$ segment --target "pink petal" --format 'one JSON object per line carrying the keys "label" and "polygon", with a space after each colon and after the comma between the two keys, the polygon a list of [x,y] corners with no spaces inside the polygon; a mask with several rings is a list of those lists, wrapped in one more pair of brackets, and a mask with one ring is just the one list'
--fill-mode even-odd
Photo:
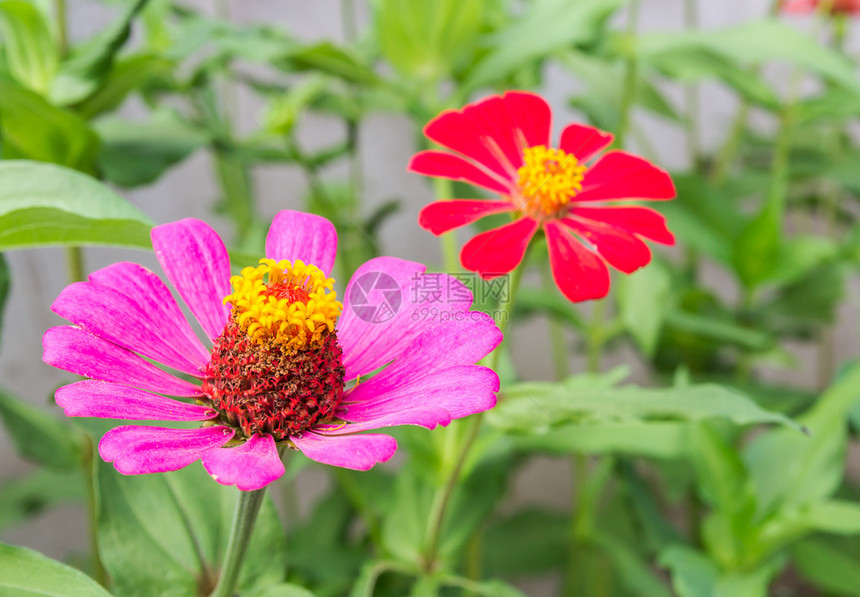
{"label": "pink petal", "polygon": [[376,464],[384,462],[391,458],[397,447],[396,441],[390,436],[379,434],[368,434],[337,436],[323,436],[308,432],[300,437],[289,438],[306,457],[321,463],[356,470],[368,470]]}
{"label": "pink petal", "polygon": [[[416,379],[377,390],[368,382],[359,384],[346,396],[338,416],[346,421],[366,423],[365,429],[372,429],[383,425],[379,421],[402,420],[386,424],[416,424],[431,427],[426,423],[446,424],[445,418],[456,419],[487,410],[495,405],[499,384],[498,374],[488,368],[475,365],[458,365],[425,375],[419,370],[415,372]],[[409,421],[416,409],[420,410],[422,419],[418,421]],[[429,417],[428,412],[436,413],[436,420]],[[346,425],[345,430],[353,429],[353,425]],[[384,370],[378,376],[385,376],[388,370]]]}
{"label": "pink petal", "polygon": [[337,251],[337,233],[333,224],[322,216],[291,210],[283,210],[276,215],[271,224],[266,241],[266,256],[277,261],[284,260],[294,261],[300,260],[307,264],[315,265],[327,275],[331,274]]}
{"label": "pink petal", "polygon": [[547,239],[551,269],[554,280],[561,291],[568,299],[574,302],[602,298],[608,293],[610,280],[606,266],[599,257],[584,247],[558,221],[550,221],[544,224]]}
{"label": "pink petal", "polygon": [[347,435],[363,431],[373,430],[385,427],[405,425],[413,425],[433,429],[440,425],[447,426],[452,420],[451,414],[443,408],[435,408],[415,407],[410,409],[402,410],[367,421],[340,425],[328,424],[315,427],[313,431],[318,434],[326,436],[334,436]]}
{"label": "pink petal", "polygon": [[419,214],[419,225],[437,236],[452,230],[470,224],[488,215],[512,211],[515,209],[512,203],[508,201],[467,200],[456,199],[433,202],[424,207]]}
{"label": "pink petal", "polygon": [[518,91],[509,91],[504,94],[503,98],[507,106],[507,110],[520,134],[524,137],[526,146],[549,145],[552,122],[551,107],[541,96],[530,92]]}
{"label": "pink petal", "polygon": [[215,340],[222,332],[228,319],[230,310],[229,305],[224,304],[223,299],[231,293],[230,279],[231,275],[228,255],[222,240],[212,228],[200,220],[190,218],[152,228],[151,236],[155,253],[167,277],[177,290],[210,339]]}
{"label": "pink petal", "polygon": [[99,443],[99,453],[106,462],[113,462],[116,470],[125,475],[165,472],[181,469],[199,459],[208,450],[222,446],[230,440],[234,434],[233,430],[223,426],[206,427],[198,429],[179,429],[139,426],[121,426],[108,431]]}
{"label": "pink petal", "polygon": [[574,198],[575,202],[594,201],[606,201],[626,199],[638,199],[667,200],[675,197],[675,189],[670,175],[644,159],[622,151],[612,151],[607,153],[584,173],[583,188]]}
{"label": "pink petal", "polygon": [[96,380],[120,383],[163,394],[192,397],[201,395],[201,389],[186,381],[179,379],[147,362],[133,353],[127,350],[73,326],[59,326],[47,330],[43,337],[43,362],[53,366],[86,377],[90,377]]}
{"label": "pink petal", "polygon": [[[472,293],[456,278],[440,273],[424,274],[425,265],[390,257],[380,257],[370,260],[358,268],[347,286],[343,312],[337,324],[339,342],[343,350],[343,363],[346,369],[346,379],[352,380],[369,373],[392,361],[421,333],[427,328],[445,324],[441,317],[434,318],[427,315],[432,307],[449,318],[455,318],[467,312],[472,302]],[[392,309],[374,320],[374,309],[387,302]],[[386,286],[382,290],[373,286]]]}
{"label": "pink petal", "polygon": [[625,273],[631,273],[650,262],[651,258],[651,252],[648,246],[636,236],[603,223],[571,218],[563,218],[562,222],[581,237],[588,241],[603,258],[612,266]]}
{"label": "pink petal", "polygon": [[201,421],[214,418],[218,414],[212,409],[201,405],[185,403],[133,388],[125,385],[91,380],[86,380],[58,388],[55,394],[56,403],[65,410],[65,415],[75,417],[90,417],[138,420]]}
{"label": "pink petal", "polygon": [[571,214],[577,217],[604,223],[662,244],[673,245],[675,241],[674,235],[667,229],[665,219],[663,215],[651,209],[642,207],[581,207],[575,206]]}
{"label": "pink petal", "polygon": [[171,320],[152,317],[137,300],[111,287],[91,282],[77,282],[66,287],[51,306],[54,312],[92,334],[178,370],[199,377],[208,359],[202,359],[199,351],[194,347],[190,347],[192,351],[187,356],[179,351],[186,345],[186,338],[174,325]]}
{"label": "pink petal", "polygon": [[580,124],[570,124],[563,130],[560,142],[560,149],[575,156],[580,163],[584,163],[588,161],[598,153],[610,145],[614,138],[612,134],[600,130],[596,128]]}
{"label": "pink petal", "polygon": [[284,474],[285,468],[273,439],[270,435],[255,434],[242,445],[230,448],[214,448],[204,453],[201,461],[209,474],[219,483],[225,485],[234,485],[241,491],[253,491],[264,487]]}
{"label": "pink petal", "polygon": [[500,276],[513,270],[520,264],[530,241],[538,228],[538,222],[527,216],[503,226],[481,233],[469,240],[463,247],[461,253],[461,262],[464,268],[479,273],[485,280]]}
{"label": "pink petal", "polygon": [[[409,391],[417,381],[431,375],[437,374],[444,377],[443,370],[460,365],[473,365],[490,353],[501,342],[503,335],[489,315],[478,312],[469,312],[470,316],[459,321],[449,320],[446,324],[427,328],[385,369],[368,380],[360,383],[349,393],[348,402],[357,402],[377,399],[388,392]],[[468,403],[462,408],[469,409]]]}
{"label": "pink petal", "polygon": [[107,286],[122,294],[141,311],[149,314],[150,323],[159,326],[159,332],[174,349],[200,368],[209,362],[210,351],[205,348],[189,323],[167,286],[154,272],[136,263],[120,262],[92,272],[88,277],[90,282],[103,286]]}
{"label": "pink petal", "polygon": [[511,180],[501,178],[491,172],[484,170],[463,158],[444,151],[429,150],[419,152],[412,157],[408,166],[408,171],[429,176],[458,180],[476,185],[504,195],[510,194],[512,185]]}

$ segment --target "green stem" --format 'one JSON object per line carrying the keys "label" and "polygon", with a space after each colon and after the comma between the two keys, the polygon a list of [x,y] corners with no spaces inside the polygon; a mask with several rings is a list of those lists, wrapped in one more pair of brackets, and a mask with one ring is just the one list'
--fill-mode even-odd
{"label": "green stem", "polygon": [[[698,85],[692,83],[685,87],[685,99],[687,115],[685,121],[685,128],[688,148],[693,166],[698,171],[701,155],[701,148],[699,125],[699,110],[700,106]],[[684,12],[685,26],[687,30],[695,30],[698,26],[697,0],[684,0]]]}
{"label": "green stem", "polygon": [[[435,569],[442,529],[448,505],[458,482],[464,465],[478,436],[484,413],[478,413],[467,418],[468,427],[465,438],[459,450],[445,482],[436,492],[431,506],[426,533],[427,543],[424,559],[424,569],[428,574]],[[513,310],[514,301],[528,257],[528,249],[522,263],[511,274],[510,288],[507,301],[500,302],[496,322],[500,331],[504,334],[508,327]],[[486,358],[486,366],[496,369],[503,344],[501,344]]]}
{"label": "green stem", "polygon": [[65,56],[68,50],[67,15],[66,0],[54,0],[54,7],[57,36],[57,44],[61,57]]}
{"label": "green stem", "polygon": [[238,581],[242,563],[252,534],[255,522],[265,494],[265,488],[254,491],[241,491],[238,500],[224,561],[218,582],[210,597],[231,597]]}
{"label": "green stem", "polygon": [[620,109],[621,115],[618,129],[616,133],[616,146],[623,148],[626,136],[631,127],[632,111],[637,96],[638,78],[638,68],[635,45],[638,25],[640,4],[639,0],[634,0],[630,5],[630,10],[627,30],[628,54],[625,60],[625,66]]}
{"label": "green stem", "polygon": [[101,558],[98,540],[98,508],[96,483],[94,465],[95,465],[93,439],[86,433],[84,439],[82,465],[85,481],[90,548],[93,570],[93,576],[97,582],[103,586],[107,586],[108,578]]}
{"label": "green stem", "polygon": [[[456,237],[454,231],[450,231],[440,236],[440,241],[442,249],[445,270],[448,274],[461,270],[460,265]],[[451,180],[439,178],[433,178],[433,184],[437,200],[447,200],[453,198],[453,185]]]}
{"label": "green stem", "polygon": [[[551,349],[552,349],[554,372],[556,380],[561,380],[566,378],[570,375],[569,366],[569,357],[567,347],[567,342],[565,336],[565,327],[562,320],[549,316],[549,329]],[[555,291],[555,285],[547,263],[542,269],[542,276],[543,288],[546,292],[551,293]]]}
{"label": "green stem", "polygon": [[69,280],[71,282],[83,281],[85,277],[85,271],[83,255],[83,251],[81,247],[77,246],[67,247],[67,268]]}

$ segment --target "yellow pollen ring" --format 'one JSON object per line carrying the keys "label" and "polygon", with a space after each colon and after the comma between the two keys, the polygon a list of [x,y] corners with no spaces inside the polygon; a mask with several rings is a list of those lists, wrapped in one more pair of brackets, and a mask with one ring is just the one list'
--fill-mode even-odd
{"label": "yellow pollen ring", "polygon": [[523,149],[524,165],[518,169],[520,197],[514,199],[518,208],[527,213],[539,215],[552,215],[568,204],[577,193],[582,190],[582,181],[587,167],[580,164],[574,155],[561,150],[538,145]]}
{"label": "yellow pollen ring", "polygon": [[334,279],[326,277],[320,269],[313,265],[306,265],[300,259],[293,262],[286,260],[279,261],[263,258],[258,266],[244,268],[240,275],[232,276],[230,280],[234,292],[226,297],[223,302],[233,305],[233,314],[238,324],[252,340],[261,343],[276,342],[288,351],[305,347],[319,342],[324,332],[333,332],[337,318],[341,314],[342,306],[333,290]]}

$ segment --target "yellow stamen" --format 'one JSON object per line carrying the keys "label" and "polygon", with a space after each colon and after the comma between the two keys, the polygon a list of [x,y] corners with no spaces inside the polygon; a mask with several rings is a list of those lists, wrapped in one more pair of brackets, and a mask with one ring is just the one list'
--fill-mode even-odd
{"label": "yellow stamen", "polygon": [[561,150],[538,145],[523,149],[524,165],[518,169],[520,197],[513,198],[519,209],[533,215],[551,215],[556,213],[569,203],[574,196],[581,190],[586,166],[580,164],[574,155]]}
{"label": "yellow stamen", "polygon": [[275,342],[288,351],[318,343],[325,331],[333,332],[337,318],[341,314],[342,304],[336,300],[336,293],[332,290],[334,282],[315,266],[305,264],[299,260],[292,262],[285,260],[277,262],[271,259],[260,259],[260,266],[243,268],[241,275],[233,276],[230,280],[234,292],[223,299],[234,306],[233,314],[237,322],[249,337],[258,343]]}

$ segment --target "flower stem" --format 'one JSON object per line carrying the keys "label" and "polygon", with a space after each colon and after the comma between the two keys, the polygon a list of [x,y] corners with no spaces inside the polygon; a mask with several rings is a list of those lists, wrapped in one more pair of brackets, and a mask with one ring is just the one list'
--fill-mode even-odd
{"label": "flower stem", "polygon": [[54,14],[56,26],[57,38],[57,44],[59,51],[61,57],[66,55],[68,48],[67,19],[66,0],[54,0]]}
{"label": "flower stem", "polygon": [[[440,236],[440,240],[442,249],[445,271],[450,274],[460,270],[457,243],[454,231],[450,231]],[[447,200],[452,199],[453,191],[453,184],[449,179],[435,178],[433,184],[437,200]]]}
{"label": "flower stem", "polygon": [[85,434],[83,441],[82,467],[84,476],[86,494],[89,531],[89,538],[94,580],[103,586],[107,586],[107,574],[101,558],[98,540],[98,521],[97,490],[95,485],[94,454],[93,438]]}
{"label": "flower stem", "polygon": [[240,491],[223,565],[217,585],[209,597],[231,597],[238,581],[242,563],[252,534],[255,522],[265,494],[265,488],[253,491]]}
{"label": "flower stem", "polygon": [[81,281],[83,281],[85,277],[85,272],[82,248],[78,246],[71,246],[67,248],[67,270],[70,283]]}
{"label": "flower stem", "polygon": [[[478,436],[483,418],[483,413],[478,413],[468,418],[468,429],[444,484],[436,491],[428,518],[428,523],[426,535],[427,541],[424,560],[424,566],[425,572],[432,572],[435,568],[442,528],[445,520],[445,515],[455,488],[459,480],[465,463]],[[500,331],[504,334],[507,329],[513,310],[514,298],[516,294],[528,256],[528,249],[522,263],[511,274],[510,287],[507,301],[500,301],[496,322]],[[502,343],[486,358],[486,365],[493,369],[497,368]]]}

